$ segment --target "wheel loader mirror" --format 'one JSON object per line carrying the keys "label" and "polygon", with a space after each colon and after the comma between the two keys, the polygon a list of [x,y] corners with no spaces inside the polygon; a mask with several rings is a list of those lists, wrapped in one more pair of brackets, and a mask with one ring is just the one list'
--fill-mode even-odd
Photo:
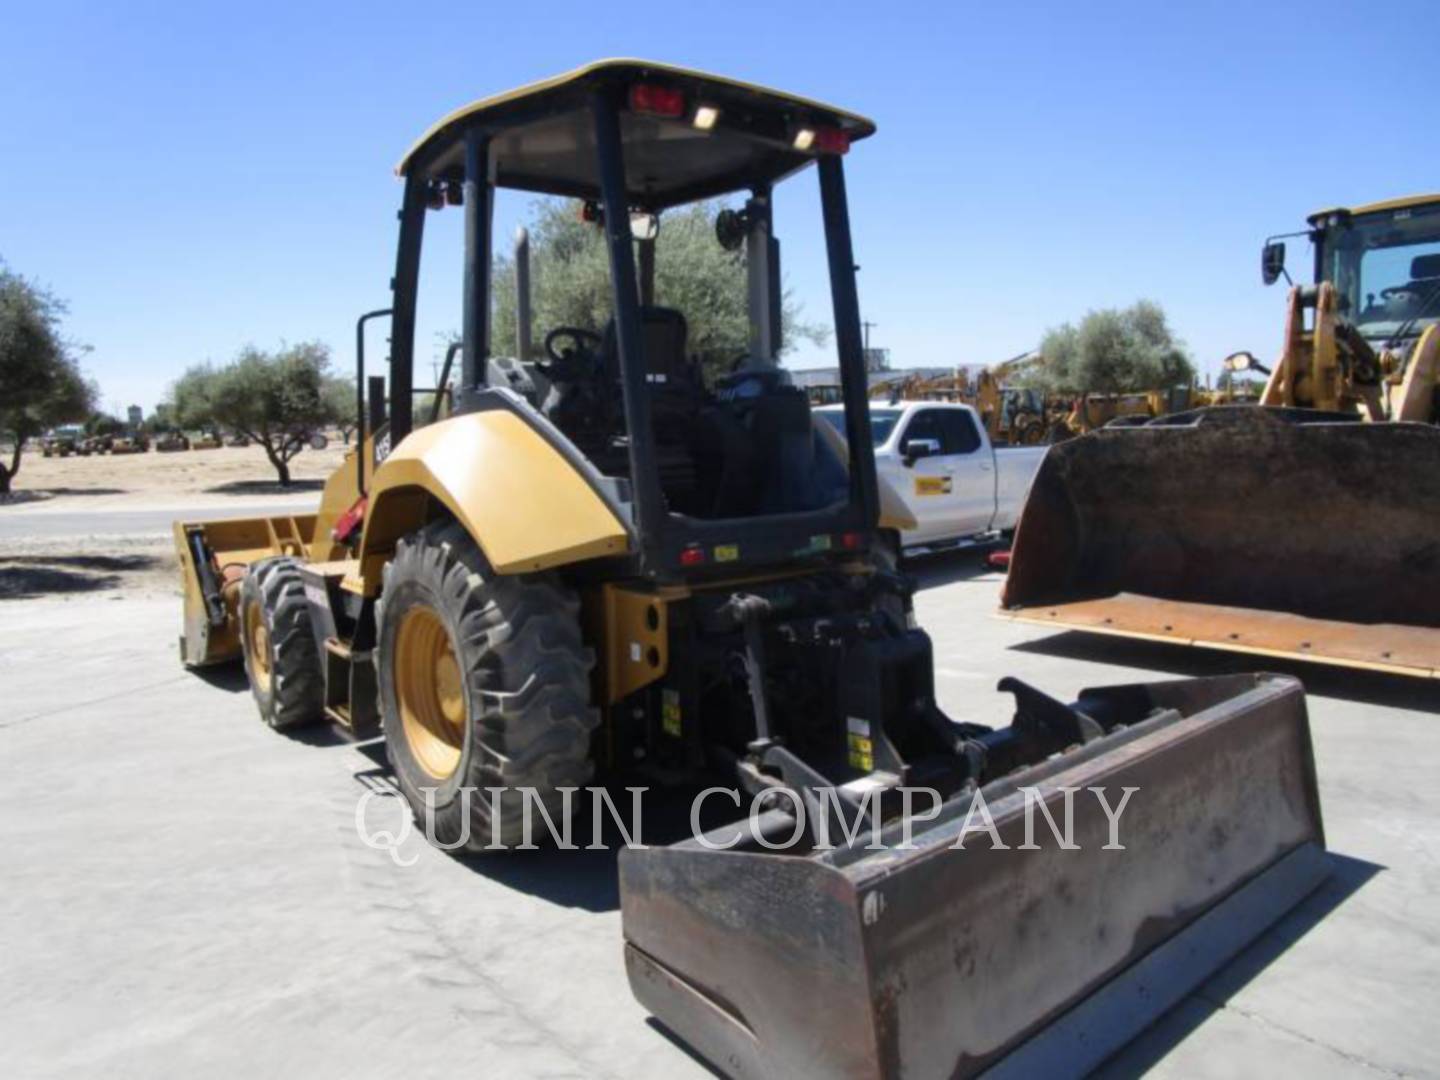
{"label": "wheel loader mirror", "polygon": [[912,467],[917,460],[936,455],[940,452],[940,444],[937,440],[922,438],[907,440],[902,448],[904,462],[907,467]]}
{"label": "wheel loader mirror", "polygon": [[1266,244],[1262,251],[1262,278],[1266,286],[1274,284],[1285,271],[1285,260],[1286,248],[1284,242],[1272,242]]}
{"label": "wheel loader mirror", "polygon": [[1232,373],[1240,373],[1250,371],[1254,371],[1267,376],[1271,373],[1271,369],[1262,364],[1250,351],[1241,351],[1231,354],[1222,360],[1222,367]]}
{"label": "wheel loader mirror", "polygon": [[634,239],[640,241],[652,241],[658,236],[659,228],[659,215],[643,212],[631,212],[630,217],[631,232]]}
{"label": "wheel loader mirror", "polygon": [[718,244],[726,251],[736,251],[743,245],[748,227],[748,222],[745,213],[729,209],[718,212],[715,223],[715,233]]}

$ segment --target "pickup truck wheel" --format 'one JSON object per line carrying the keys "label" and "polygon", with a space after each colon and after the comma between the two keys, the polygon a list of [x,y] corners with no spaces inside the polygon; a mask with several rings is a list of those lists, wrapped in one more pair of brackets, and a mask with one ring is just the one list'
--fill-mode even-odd
{"label": "pickup truck wheel", "polygon": [[[596,659],[581,637],[578,597],[554,575],[495,575],[462,525],[440,521],[402,540],[387,568],[377,613],[378,641],[375,655],[384,737],[397,784],[426,834],[447,850],[481,851],[495,844],[509,849],[523,842],[526,801],[538,800],[558,830],[577,804],[560,789],[581,787],[592,777],[591,736],[600,719],[590,702],[590,674]],[[532,842],[542,843],[550,835],[538,809],[531,805]],[[491,795],[486,789],[501,789],[494,802],[500,821],[493,823]]]}

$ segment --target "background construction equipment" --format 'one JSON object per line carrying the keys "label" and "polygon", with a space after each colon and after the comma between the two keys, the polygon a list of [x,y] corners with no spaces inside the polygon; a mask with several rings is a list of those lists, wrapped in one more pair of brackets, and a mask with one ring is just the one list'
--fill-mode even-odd
{"label": "background construction equipment", "polygon": [[[1283,353],[1269,373],[1260,406],[1216,407],[1168,417],[1131,429],[1107,429],[1053,450],[1038,474],[1017,533],[1001,606],[1011,617],[1045,624],[1430,677],[1440,674],[1440,571],[1435,526],[1440,515],[1440,429],[1436,427],[1440,339],[1440,197],[1426,196],[1316,213],[1306,234],[1315,247],[1315,282],[1290,288]],[[1261,268],[1268,284],[1284,273],[1284,243],[1274,239],[1265,245]],[[1262,369],[1248,353],[1233,355],[1231,370]],[[1196,499],[1220,484],[1225,498]]]}

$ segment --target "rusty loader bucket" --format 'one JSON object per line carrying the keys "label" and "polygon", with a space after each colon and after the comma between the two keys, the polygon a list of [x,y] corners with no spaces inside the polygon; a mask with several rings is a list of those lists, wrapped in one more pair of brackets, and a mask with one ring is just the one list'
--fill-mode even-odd
{"label": "rusty loader bucket", "polygon": [[1037,475],[1018,527],[1002,599],[1003,612],[1020,621],[1431,677],[1440,670],[1440,436],[1440,428],[1416,423],[1368,423],[1308,410],[1231,406],[1201,410],[1130,428],[1108,428],[1052,448]]}
{"label": "rusty loader bucket", "polygon": [[[867,830],[838,846],[793,852],[764,850],[755,837],[786,837],[796,818],[781,809],[764,809],[740,844],[720,851],[739,826],[726,826],[674,846],[621,852],[620,873],[627,964],[632,990],[657,1018],[727,1075],[739,1077],[952,1077],[980,1073],[1075,1076],[1108,1057],[1320,883],[1326,861],[1303,691],[1293,678],[1236,676],[1087,691],[1073,708],[1104,721],[1106,734],[985,783],[979,789],[996,833],[983,832],[973,788],[954,794],[936,808],[917,798],[910,818],[889,821],[876,844]],[[1074,830],[1063,847],[1039,807],[1062,826],[1068,797]],[[1114,827],[1093,789],[1103,788],[1111,811],[1132,792]],[[992,733],[998,747],[1015,729]]]}

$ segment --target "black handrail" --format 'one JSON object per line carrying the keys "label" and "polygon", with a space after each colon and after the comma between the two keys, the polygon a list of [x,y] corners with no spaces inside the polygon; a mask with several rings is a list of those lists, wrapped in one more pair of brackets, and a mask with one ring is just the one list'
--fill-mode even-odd
{"label": "black handrail", "polygon": [[448,347],[439,377],[434,392],[435,396],[433,401],[429,419],[429,423],[434,423],[438,419],[444,392],[450,377],[454,357],[462,345],[462,341],[454,341]]}
{"label": "black handrail", "polygon": [[366,433],[365,380],[365,341],[364,334],[365,324],[372,319],[393,314],[393,308],[372,310],[360,316],[356,325],[356,364],[357,440],[356,444],[357,476],[357,489],[361,496],[365,494],[365,461],[364,445]]}

